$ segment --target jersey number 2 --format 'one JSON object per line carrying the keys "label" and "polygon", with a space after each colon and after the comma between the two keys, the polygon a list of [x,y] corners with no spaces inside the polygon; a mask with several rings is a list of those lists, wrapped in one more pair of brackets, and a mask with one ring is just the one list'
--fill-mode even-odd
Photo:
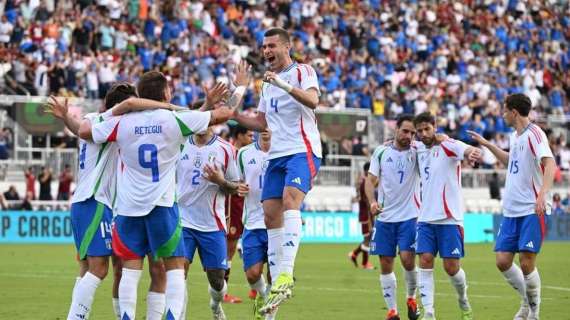
{"label": "jersey number 2", "polygon": [[[152,175],[152,182],[159,182],[159,173],[157,149],[156,145],[152,144],[141,144],[138,149],[139,153],[139,163],[141,167],[147,169],[151,169]],[[146,154],[150,153],[150,159],[147,160]]]}

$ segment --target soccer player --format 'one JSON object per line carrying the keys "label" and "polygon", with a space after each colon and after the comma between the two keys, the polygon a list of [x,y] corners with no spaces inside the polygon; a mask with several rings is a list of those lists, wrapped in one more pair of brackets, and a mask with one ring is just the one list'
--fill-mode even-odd
{"label": "soccer player", "polygon": [[[477,142],[486,147],[507,167],[507,172],[503,202],[503,219],[498,233],[495,247],[496,257],[496,264],[508,283],[518,292],[521,298],[521,307],[513,318],[517,320],[527,319],[532,320],[539,319],[541,281],[536,265],[536,260],[546,231],[545,214],[549,214],[551,209],[551,197],[549,193],[553,183],[553,179],[556,165],[548,141],[547,137],[540,127],[530,122],[528,115],[532,107],[530,98],[523,94],[512,94],[506,98],[503,118],[508,125],[516,130],[510,135],[509,152],[505,152],[473,131],[468,132]],[[519,254],[520,267],[513,263],[515,253]]]}
{"label": "soccer player", "polygon": [[420,265],[418,281],[421,300],[425,311],[423,319],[435,319],[434,302],[434,286],[433,269],[435,256],[439,254],[443,261],[443,266],[457,292],[462,319],[467,320],[473,318],[473,313],[467,297],[467,284],[465,272],[460,265],[460,259],[464,256],[463,219],[464,209],[461,182],[461,161],[466,158],[471,162],[480,161],[482,153],[480,149],[469,146],[462,142],[437,136],[435,117],[428,112],[424,112],[415,117],[414,124],[418,137],[422,143],[418,143],[418,163],[421,182],[421,204],[417,228],[417,246],[416,251],[420,258]]}
{"label": "soccer player", "polygon": [[[256,295],[254,305],[254,319],[263,319],[260,311],[266,297],[266,284],[263,274],[263,265],[267,260],[268,238],[264,220],[264,214],[261,199],[262,189],[264,182],[264,178],[268,163],[267,162],[271,136],[268,131],[262,131],[256,142],[240,149],[238,153],[237,161],[241,178],[249,188],[249,191],[245,197],[245,202],[243,216],[243,221],[245,228],[242,239],[244,268],[247,280],[250,285],[251,289],[256,291]],[[269,266],[271,278],[277,276],[275,266]],[[275,313],[274,311],[269,317],[274,317]]]}
{"label": "soccer player", "polygon": [[[389,310],[386,319],[391,320],[400,319],[397,307],[396,276],[393,270],[395,257],[398,251],[404,271],[407,291],[408,319],[418,319],[419,315],[416,301],[417,273],[415,266],[415,249],[416,223],[419,211],[419,181],[416,148],[412,142],[416,132],[413,115],[403,114],[398,117],[394,134],[394,141],[387,145],[379,146],[372,155],[369,172],[365,187],[366,195],[370,202],[370,209],[373,215],[378,215],[373,229],[371,241],[371,254],[380,256],[381,271],[380,282],[385,302]],[[378,186],[378,196],[377,201],[374,195],[375,186]]]}
{"label": "soccer player", "polygon": [[[175,202],[175,167],[180,150],[180,146],[189,135],[206,130],[208,126],[226,121],[235,110],[225,107],[209,112],[154,110],[130,113],[122,116],[106,116],[103,121],[91,127],[82,125],[79,132],[81,139],[92,138],[97,143],[114,142],[119,146],[123,172],[121,176],[122,185],[117,191],[116,218],[113,230],[113,250],[117,256],[123,260],[122,276],[119,287],[119,301],[122,319],[135,319],[137,289],[142,271],[143,257],[150,251],[155,259],[164,258],[166,273],[166,319],[180,319],[183,307],[185,287],[184,274],[184,250],[178,211]],[[161,72],[151,71],[144,74],[136,86],[140,97],[157,101],[157,105],[170,105],[166,102],[171,99],[171,92],[165,76]]]}
{"label": "soccer player", "polygon": [[268,235],[268,258],[270,264],[276,264],[279,269],[279,275],[273,283],[270,295],[261,312],[269,311],[290,297],[294,284],[293,273],[295,258],[299,248],[302,224],[300,208],[306,194],[312,188],[312,181],[318,171],[322,157],[320,136],[317,126],[314,110],[318,104],[320,92],[317,75],[310,65],[294,63],[289,54],[291,44],[288,32],[280,28],[272,28],[265,32],[262,47],[263,55],[271,71],[265,72],[257,114],[254,118],[235,113],[234,119],[244,126],[257,131],[262,131],[269,128],[272,133],[269,161],[262,193],[262,198]]}
{"label": "soccer player", "polygon": [[[225,275],[226,284],[228,282],[231,269],[231,263],[236,251],[239,238],[240,238],[243,232],[242,214],[244,203],[244,198],[238,194],[235,194],[226,196],[226,216],[228,228],[227,239],[227,267]],[[233,132],[234,140],[233,145],[236,152],[243,147],[252,143],[253,141],[253,131],[237,124]],[[229,303],[240,303],[243,301],[240,298],[229,294],[224,295],[224,302]],[[236,85],[240,85],[238,82]]]}
{"label": "soccer player", "polygon": [[221,303],[227,291],[227,286],[224,277],[227,266],[226,226],[225,215],[225,194],[237,194],[239,185],[239,179],[233,147],[227,142],[213,133],[213,129],[208,129],[205,133],[195,134],[185,142],[176,171],[178,179],[177,191],[179,207],[183,227],[182,232],[185,244],[187,264],[185,268],[187,273],[189,266],[193,261],[194,254],[197,249],[203,268],[206,272],[209,283],[210,303],[214,319],[226,319]]}
{"label": "soccer player", "polygon": [[359,213],[359,221],[361,225],[361,230],[364,237],[363,241],[353,250],[349,252],[348,256],[355,266],[358,267],[357,259],[359,254],[362,253],[362,268],[370,270],[374,270],[374,266],[369,261],[369,253],[370,233],[372,226],[369,203],[365,191],[365,186],[368,174],[370,163],[366,162],[363,167],[364,172],[360,177],[357,188]]}

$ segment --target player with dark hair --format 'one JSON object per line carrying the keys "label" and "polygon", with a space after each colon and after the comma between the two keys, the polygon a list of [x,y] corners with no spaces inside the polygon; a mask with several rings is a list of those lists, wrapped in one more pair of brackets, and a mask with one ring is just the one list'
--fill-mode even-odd
{"label": "player with dark hair", "polygon": [[362,252],[362,268],[371,270],[375,268],[373,266],[369,261],[369,250],[370,234],[372,227],[372,218],[370,213],[369,204],[365,191],[365,186],[370,164],[371,163],[367,162],[363,166],[363,174],[360,176],[357,187],[357,194],[359,213],[359,221],[361,225],[361,230],[364,237],[363,241],[353,250],[349,252],[348,256],[355,266],[358,267],[358,255]]}

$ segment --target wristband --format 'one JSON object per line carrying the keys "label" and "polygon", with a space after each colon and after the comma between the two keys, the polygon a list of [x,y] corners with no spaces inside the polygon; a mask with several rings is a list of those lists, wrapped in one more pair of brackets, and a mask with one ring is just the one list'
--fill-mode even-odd
{"label": "wristband", "polygon": [[289,93],[293,90],[293,86],[288,83],[280,78],[280,77],[277,76],[273,79],[272,84],[284,90],[288,93]]}
{"label": "wristband", "polygon": [[234,90],[233,95],[238,94],[242,96],[245,94],[246,88],[245,86],[239,86]]}

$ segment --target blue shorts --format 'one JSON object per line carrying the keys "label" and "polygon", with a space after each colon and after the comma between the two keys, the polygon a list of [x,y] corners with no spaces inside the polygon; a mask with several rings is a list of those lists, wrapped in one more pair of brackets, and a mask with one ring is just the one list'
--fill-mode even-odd
{"label": "blue shorts", "polygon": [[227,252],[226,233],[222,231],[204,232],[189,228],[183,227],[183,234],[186,254],[185,256],[190,263],[192,263],[196,248],[200,257],[201,262],[204,269],[227,269]]}
{"label": "blue shorts", "polygon": [[460,258],[464,257],[464,236],[463,227],[459,225],[451,225],[435,224],[420,222],[417,226],[417,247],[416,251],[418,254],[427,253],[431,253],[435,257],[439,253],[440,258]]}
{"label": "blue shorts", "polygon": [[312,180],[316,175],[320,167],[321,159],[312,154],[304,153],[298,153],[293,155],[285,156],[269,160],[269,163],[264,178],[264,183],[262,193],[262,200],[273,199],[279,199],[283,197],[283,191],[285,186],[294,187],[300,190],[306,194],[312,187]]}
{"label": "blue shorts", "polygon": [[494,252],[528,252],[539,253],[546,231],[545,215],[539,216],[536,214],[532,214],[520,217],[503,217],[496,240]]}
{"label": "blue shorts", "polygon": [[370,254],[391,257],[395,257],[397,252],[397,247],[401,251],[415,251],[416,231],[416,217],[405,221],[392,223],[382,222],[376,219],[370,243]]}
{"label": "blue shorts", "polygon": [[81,202],[76,202],[71,205],[71,221],[75,245],[77,250],[79,259],[82,260],[89,256],[97,257],[98,256],[109,256],[112,254],[111,237],[111,224],[113,215],[112,210],[92,197]]}
{"label": "blue shorts", "polygon": [[246,271],[254,265],[258,263],[263,263],[267,261],[268,239],[267,229],[255,229],[251,230],[245,229],[242,238],[243,257],[244,269]]}
{"label": "blue shorts", "polygon": [[113,227],[113,250],[116,256],[124,260],[132,260],[141,259],[150,252],[154,259],[173,257],[184,257],[184,242],[182,236],[182,230],[178,208],[176,204],[172,207],[157,206],[147,215],[134,217],[117,215]]}

